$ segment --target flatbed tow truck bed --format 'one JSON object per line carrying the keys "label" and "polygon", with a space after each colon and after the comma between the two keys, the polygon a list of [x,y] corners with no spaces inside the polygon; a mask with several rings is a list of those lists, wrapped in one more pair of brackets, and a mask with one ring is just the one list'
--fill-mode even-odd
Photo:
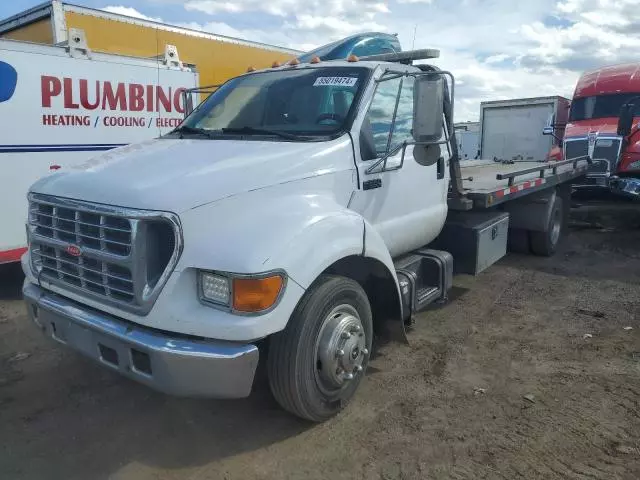
{"label": "flatbed tow truck bed", "polygon": [[510,163],[502,163],[489,160],[476,160],[460,163],[460,169],[462,181],[463,195],[474,203],[472,208],[489,208],[508,201],[573,180],[586,174],[589,161],[586,157],[578,159],[555,162],[525,161]]}

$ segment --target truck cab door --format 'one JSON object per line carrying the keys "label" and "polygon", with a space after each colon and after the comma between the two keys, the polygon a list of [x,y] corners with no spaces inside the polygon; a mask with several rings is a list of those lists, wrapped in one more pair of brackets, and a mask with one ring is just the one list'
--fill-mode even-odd
{"label": "truck cab door", "polygon": [[414,96],[413,89],[415,78],[410,76],[385,81],[378,83],[366,113],[356,124],[354,138],[359,184],[350,201],[349,208],[361,214],[380,234],[392,256],[397,256],[420,247],[430,242],[439,234],[447,214],[448,168],[449,154],[446,145],[408,145],[393,155],[376,167],[372,168],[387,153],[405,142],[413,141],[412,133]]}

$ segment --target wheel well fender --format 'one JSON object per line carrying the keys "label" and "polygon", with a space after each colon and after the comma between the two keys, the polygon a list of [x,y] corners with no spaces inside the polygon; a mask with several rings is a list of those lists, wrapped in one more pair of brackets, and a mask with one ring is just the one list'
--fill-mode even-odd
{"label": "wheel well fender", "polygon": [[522,198],[505,204],[503,210],[509,213],[509,227],[512,228],[543,232],[547,231],[551,214],[557,193],[555,188],[551,188]]}
{"label": "wheel well fender", "polygon": [[373,317],[375,335],[383,335],[386,331],[386,325],[387,321],[401,322],[401,305],[396,277],[380,259],[358,255],[353,255],[337,260],[322,273],[344,276],[359,283],[365,291],[371,305]]}

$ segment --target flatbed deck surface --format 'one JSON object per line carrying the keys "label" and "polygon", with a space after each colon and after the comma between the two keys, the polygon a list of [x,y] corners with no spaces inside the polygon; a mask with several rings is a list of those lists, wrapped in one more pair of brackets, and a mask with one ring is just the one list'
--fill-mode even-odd
{"label": "flatbed deck surface", "polygon": [[[534,161],[522,161],[511,164],[504,164],[490,160],[474,160],[460,163],[463,180],[463,186],[466,193],[489,193],[501,189],[505,189],[509,187],[509,179],[499,180],[495,179],[497,174],[507,174],[536,167],[544,167],[545,163]],[[514,183],[519,183],[529,181],[534,181],[541,177],[538,171],[516,177]],[[573,166],[570,164],[558,167],[558,173],[568,172],[573,170]],[[548,177],[552,175],[552,170],[550,169],[545,172],[545,176]],[[469,180],[470,176],[474,180]]]}
{"label": "flatbed deck surface", "polygon": [[[554,162],[524,161],[509,163],[502,163],[489,160],[473,160],[461,162],[460,167],[464,196],[473,201],[473,208],[488,208],[515,198],[527,195],[546,188],[550,188],[562,183],[570,182],[586,173],[588,165],[587,161],[580,160],[575,167],[573,163],[561,164],[554,169]],[[535,171],[517,175],[512,178],[497,179],[498,175],[506,176],[531,169]]]}

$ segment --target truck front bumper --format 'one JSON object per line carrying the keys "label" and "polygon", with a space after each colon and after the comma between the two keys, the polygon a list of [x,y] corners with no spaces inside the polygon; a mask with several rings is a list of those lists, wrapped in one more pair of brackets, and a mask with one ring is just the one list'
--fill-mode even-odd
{"label": "truck front bumper", "polygon": [[219,341],[202,340],[141,327],[87,307],[45,290],[26,280],[23,287],[23,293],[29,317],[49,337],[80,352],[107,367],[157,390],[174,395],[217,398],[241,398],[250,395],[259,355],[256,345]]}

